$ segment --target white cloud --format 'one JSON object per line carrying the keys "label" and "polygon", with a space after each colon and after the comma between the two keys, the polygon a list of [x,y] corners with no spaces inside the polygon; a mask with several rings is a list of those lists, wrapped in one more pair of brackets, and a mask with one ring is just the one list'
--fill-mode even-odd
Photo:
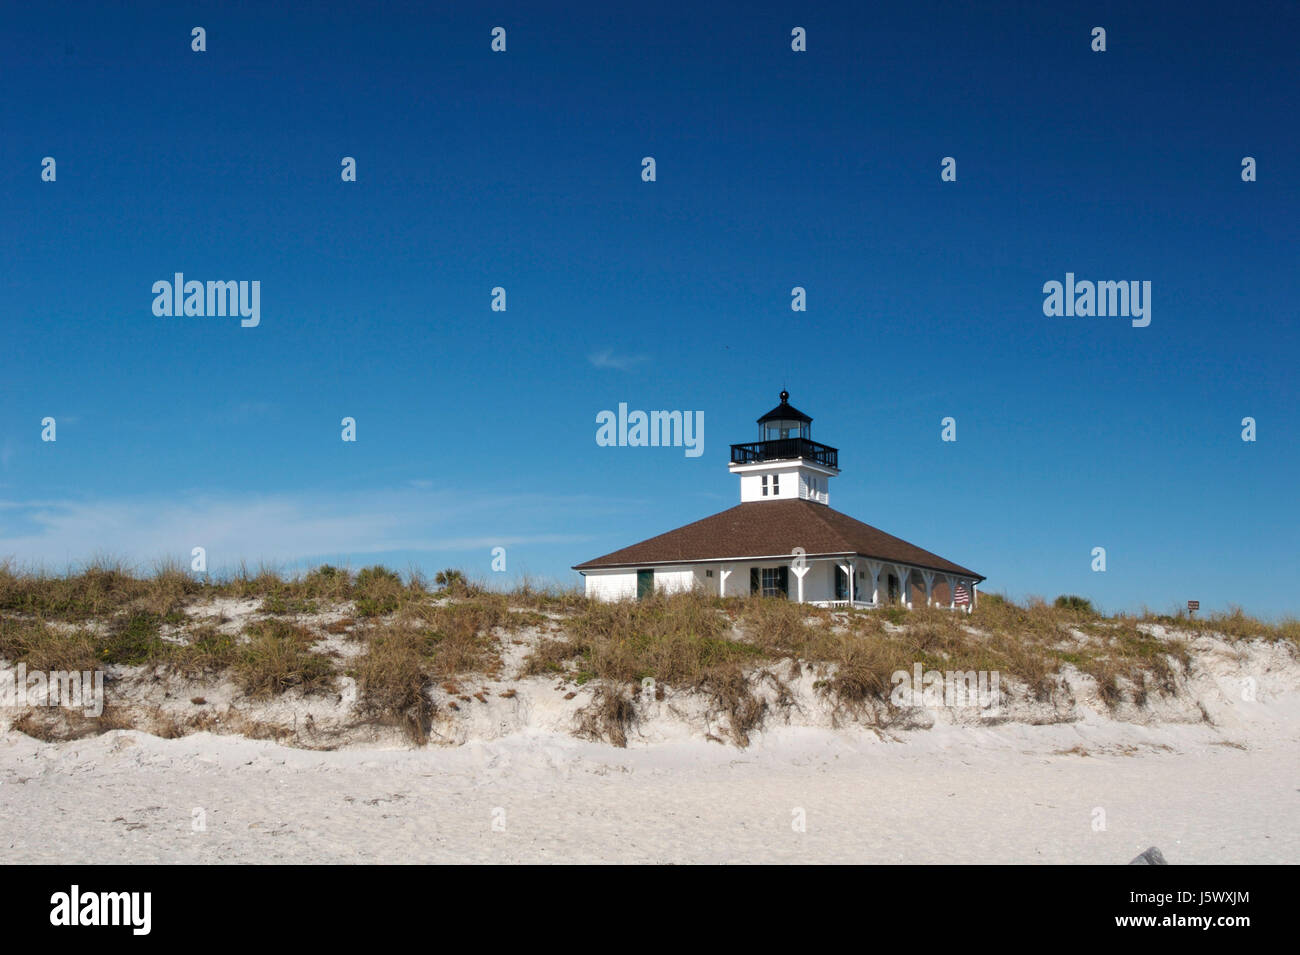
{"label": "white cloud", "polygon": [[583,541],[591,535],[551,532],[550,527],[590,526],[591,514],[600,507],[587,498],[544,498],[538,495],[472,495],[450,492],[432,495],[419,489],[406,488],[367,492],[234,495],[191,494],[113,499],[0,501],[0,558],[11,558],[19,564],[59,568],[105,554],[146,568],[163,556],[188,559],[193,546],[205,547],[210,571],[266,561],[279,567],[331,555],[450,551]]}
{"label": "white cloud", "polygon": [[617,355],[609,348],[588,355],[589,361],[595,368],[625,370],[637,364],[648,360],[648,356],[642,355]]}

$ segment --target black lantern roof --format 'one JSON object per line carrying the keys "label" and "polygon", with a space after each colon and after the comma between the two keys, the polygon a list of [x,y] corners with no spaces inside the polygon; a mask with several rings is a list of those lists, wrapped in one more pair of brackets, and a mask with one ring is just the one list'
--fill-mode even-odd
{"label": "black lantern roof", "polygon": [[779,420],[788,421],[798,421],[805,424],[811,423],[812,418],[799,411],[788,403],[789,393],[784,390],[779,395],[781,403],[776,407],[758,419],[757,423],[761,425],[769,421]]}

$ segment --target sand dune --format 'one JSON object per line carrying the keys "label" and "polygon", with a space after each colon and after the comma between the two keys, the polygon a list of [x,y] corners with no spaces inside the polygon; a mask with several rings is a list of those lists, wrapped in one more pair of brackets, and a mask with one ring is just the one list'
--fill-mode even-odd
{"label": "sand dune", "polygon": [[[746,749],[703,740],[687,720],[667,715],[642,727],[626,749],[575,739],[554,719],[533,718],[456,746],[350,746],[334,751],[312,751],[230,735],[196,734],[173,740],[122,730],[70,742],[46,743],[12,731],[0,736],[0,843],[9,862],[130,863],[312,862],[991,863],[1123,863],[1153,844],[1174,864],[1300,862],[1300,682],[1285,652],[1261,645],[1202,655],[1194,692],[1212,721],[1122,721],[1084,707],[1073,722],[961,724],[938,712],[930,728],[887,733],[862,726],[771,725]],[[1256,699],[1247,703],[1234,688],[1245,671],[1262,675]]]}

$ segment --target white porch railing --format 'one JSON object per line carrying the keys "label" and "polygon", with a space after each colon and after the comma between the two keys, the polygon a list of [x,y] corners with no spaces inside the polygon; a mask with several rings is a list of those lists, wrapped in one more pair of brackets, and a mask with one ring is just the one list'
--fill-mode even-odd
{"label": "white porch railing", "polygon": [[[831,601],[808,601],[808,605],[820,608],[841,609],[846,608],[870,610],[883,608],[889,604],[883,602],[878,604],[870,601],[829,600]],[[933,604],[938,609],[952,609],[969,614],[971,610],[970,604],[957,605],[954,609],[945,604]],[[900,603],[896,606],[905,606]]]}

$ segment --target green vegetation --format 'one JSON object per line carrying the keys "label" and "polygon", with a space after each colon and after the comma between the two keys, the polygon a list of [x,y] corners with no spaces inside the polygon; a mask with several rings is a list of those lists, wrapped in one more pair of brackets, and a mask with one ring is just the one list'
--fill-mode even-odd
{"label": "green vegetation", "polygon": [[238,647],[235,654],[234,670],[245,692],[253,696],[269,696],[281,694],[292,687],[301,687],[305,693],[332,687],[334,667],[330,658],[312,651],[311,647],[317,638],[307,629],[278,620],[268,620],[251,625],[245,632],[247,640]]}
{"label": "green vegetation", "polygon": [[148,611],[134,611],[114,618],[109,625],[107,635],[99,642],[99,659],[101,663],[113,665],[138,666],[166,657],[167,645],[160,637],[161,621],[156,615]]}
{"label": "green vegetation", "polygon": [[[294,578],[262,566],[219,580],[195,577],[176,564],[159,565],[151,576],[139,576],[121,564],[102,559],[69,576],[24,572],[0,564],[0,659],[45,670],[151,666],[192,679],[233,679],[249,697],[266,699],[288,692],[327,693],[345,673],[357,679],[359,708],[378,722],[401,726],[417,741],[426,741],[437,712],[438,687],[462,703],[469,699],[456,683],[468,677],[502,678],[503,654],[527,629],[536,633],[509,677],[544,675],[592,691],[575,727],[586,735],[624,744],[650,679],[660,699],[666,690],[699,692],[724,717],[733,741],[743,746],[771,708],[789,703],[791,682],[805,676],[834,703],[836,713],[887,723],[900,715],[889,703],[893,673],[921,664],[925,669],[998,671],[1005,687],[1020,682],[1039,700],[1052,701],[1064,686],[1062,671],[1070,666],[1094,679],[1103,702],[1113,707],[1175,692],[1191,661],[1190,642],[1211,631],[1231,640],[1286,641],[1300,656],[1300,620],[1265,623],[1238,609],[1192,618],[1183,613],[1102,616],[1086,598],[1069,595],[1017,604],[998,594],[983,594],[973,614],[895,605],[872,611],[834,611],[763,598],[725,599],[692,592],[610,604],[590,601],[574,590],[540,588],[527,581],[508,593],[492,593],[452,568],[438,572],[431,591],[418,571],[404,576],[378,565],[355,572],[325,564]],[[216,597],[258,601],[250,622],[230,626],[228,618],[202,614]]]}
{"label": "green vegetation", "polygon": [[1061,595],[1056,598],[1054,606],[1059,609],[1069,610],[1084,614],[1091,615],[1096,614],[1091,601],[1083,597],[1075,595]]}

